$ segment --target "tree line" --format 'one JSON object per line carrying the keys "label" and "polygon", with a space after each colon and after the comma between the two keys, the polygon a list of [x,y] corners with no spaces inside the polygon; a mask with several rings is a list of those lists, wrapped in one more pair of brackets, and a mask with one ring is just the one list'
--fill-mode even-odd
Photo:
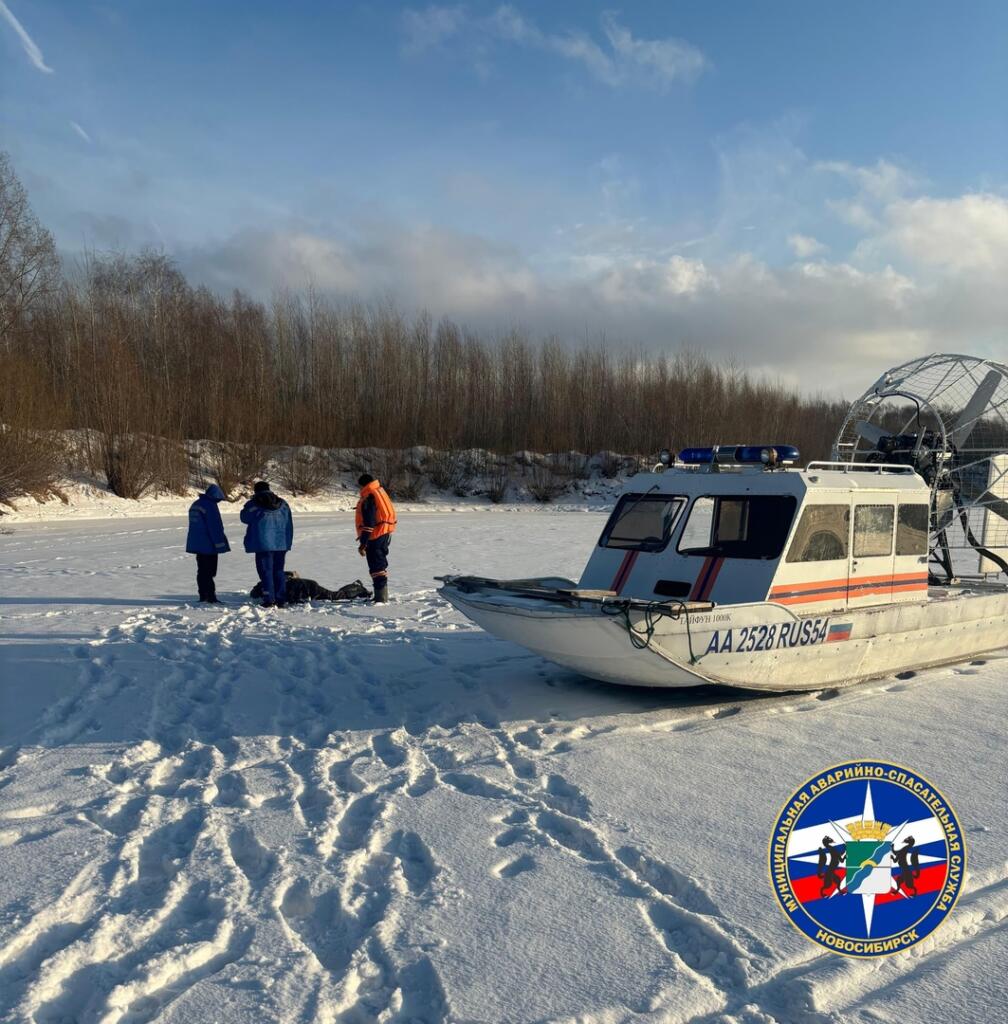
{"label": "tree line", "polygon": [[[119,492],[117,475],[135,476],[137,464],[155,473],[185,473],[177,457],[179,442],[198,438],[258,448],[271,445],[399,449],[422,444],[438,450],[640,452],[728,441],[784,441],[798,444],[805,457],[825,457],[844,409],[842,403],[811,397],[700,352],[681,349],[668,353],[608,349],[600,344],[571,347],[556,339],[537,341],[519,332],[487,338],[448,320],[435,323],[425,314],[408,318],[394,308],[334,301],[312,290],[280,292],[267,303],[236,291],[226,297],[189,283],[168,256],[160,252],[89,254],[70,270],[60,269],[51,237],[34,217],[7,159],[0,157],[0,420],[7,436],[39,441],[42,431],[78,431],[86,455]],[[0,481],[3,477],[4,442],[0,441]]]}

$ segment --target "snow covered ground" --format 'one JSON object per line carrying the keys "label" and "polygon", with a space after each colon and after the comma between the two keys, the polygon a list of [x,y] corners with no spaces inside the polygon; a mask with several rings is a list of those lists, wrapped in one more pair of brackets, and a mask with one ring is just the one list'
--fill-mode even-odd
{"label": "snow covered ground", "polygon": [[[0,523],[0,1020],[41,1022],[590,1021],[991,1021],[1008,1017],[1008,865],[1005,659],[996,658],[839,691],[751,700],[720,691],[675,694],[622,690],[585,681],[480,632],[435,597],[433,575],[448,572],[577,575],[602,523],[596,513],[527,511],[405,515],[393,546],[391,606],[326,606],[263,612],[242,597],[254,581],[249,557],[236,552],[221,559],[222,609],[192,607],[193,571],[181,518]],[[805,778],[833,763],[869,755],[909,764],[943,788],[966,828],[970,867],[964,895],[945,926],[913,950],[866,963],[826,953],[801,936],[780,914],[766,874],[767,842],[780,805]],[[331,587],[364,574],[346,515],[301,515],[291,566]],[[233,544],[241,535],[233,513],[225,517]]]}

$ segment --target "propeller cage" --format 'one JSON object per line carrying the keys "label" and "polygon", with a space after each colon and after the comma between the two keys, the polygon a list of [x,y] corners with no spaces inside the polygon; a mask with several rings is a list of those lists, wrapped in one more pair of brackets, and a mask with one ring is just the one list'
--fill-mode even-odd
{"label": "propeller cage", "polygon": [[834,443],[832,459],[846,464],[877,463],[909,465],[931,486],[930,548],[935,581],[971,574],[1008,573],[1008,366],[973,356],[937,354],[914,360],[889,370],[851,406]]}

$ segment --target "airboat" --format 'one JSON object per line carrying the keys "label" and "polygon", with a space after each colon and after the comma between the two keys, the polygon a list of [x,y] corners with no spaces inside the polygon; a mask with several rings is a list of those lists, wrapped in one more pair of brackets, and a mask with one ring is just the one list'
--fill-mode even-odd
{"label": "airboat", "polygon": [[629,477],[578,581],[554,577],[501,581],[477,576],[441,576],[440,595],[487,631],[588,677],[619,684],[655,687],[685,687],[714,684],[768,691],[815,689],[969,659],[1008,644],[1008,366],[964,355],[935,354],[890,369],[851,406],[834,442],[831,458],[798,468],[799,450],[786,444],[730,444],[663,453],[654,468]]}

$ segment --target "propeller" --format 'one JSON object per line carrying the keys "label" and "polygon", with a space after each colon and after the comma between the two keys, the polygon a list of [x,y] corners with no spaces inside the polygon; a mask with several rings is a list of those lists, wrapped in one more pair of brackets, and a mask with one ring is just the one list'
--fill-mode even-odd
{"label": "propeller", "polygon": [[[950,442],[958,448],[968,440],[979,419],[986,410],[1002,379],[1002,374],[995,370],[991,370],[985,376],[969,401],[963,409],[949,435]],[[986,490],[975,500],[975,504],[982,506],[1003,519],[1008,520],[1008,501],[994,494],[990,490]]]}
{"label": "propeller", "polygon": [[1002,374],[995,370],[991,370],[986,375],[960,414],[949,436],[949,441],[958,449],[968,439],[978,420],[986,410],[1002,379]]}
{"label": "propeller", "polygon": [[890,432],[876,425],[863,420],[856,421],[856,431],[860,437],[876,447],[881,439],[890,436]]}
{"label": "propeller", "polygon": [[[977,422],[981,418],[1002,381],[1003,377],[998,370],[990,370],[978,386],[960,414],[948,435],[949,442],[957,448],[961,447],[971,434]],[[883,438],[890,436],[891,432],[864,420],[858,420],[855,425],[856,432],[864,440],[876,448]]]}

